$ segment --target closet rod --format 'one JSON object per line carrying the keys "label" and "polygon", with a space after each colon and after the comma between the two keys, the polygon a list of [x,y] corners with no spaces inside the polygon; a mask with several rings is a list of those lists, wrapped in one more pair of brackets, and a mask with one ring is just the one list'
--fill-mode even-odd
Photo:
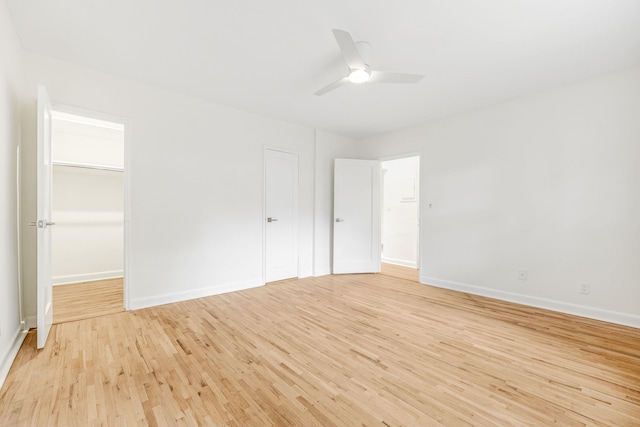
{"label": "closet rod", "polygon": [[102,170],[113,171],[123,172],[125,168],[113,166],[100,165],[72,162],[52,161],[53,166],[63,166],[90,169]]}

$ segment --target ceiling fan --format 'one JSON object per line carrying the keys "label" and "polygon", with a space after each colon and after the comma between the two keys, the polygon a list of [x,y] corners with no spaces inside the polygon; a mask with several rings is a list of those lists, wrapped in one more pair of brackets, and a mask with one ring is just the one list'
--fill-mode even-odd
{"label": "ceiling fan", "polygon": [[332,29],[333,33],[349,68],[349,74],[342,78],[331,83],[315,92],[314,94],[319,96],[346,84],[352,83],[357,84],[366,82],[371,83],[418,83],[425,75],[400,73],[381,71],[370,69],[369,61],[371,46],[369,43],[363,41],[355,42],[349,33],[345,31],[337,29]]}

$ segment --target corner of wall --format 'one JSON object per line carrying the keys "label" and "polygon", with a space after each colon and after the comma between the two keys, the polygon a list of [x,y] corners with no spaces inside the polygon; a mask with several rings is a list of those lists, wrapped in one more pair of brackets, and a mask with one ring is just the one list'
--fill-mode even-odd
{"label": "corner of wall", "polygon": [[0,129],[0,199],[0,232],[5,246],[0,261],[0,327],[0,386],[4,381],[24,339],[21,297],[19,229],[19,183],[18,176],[19,170],[21,110],[20,106],[23,83],[21,48],[17,35],[13,28],[6,3],[2,2],[0,6],[0,121],[3,125]]}
{"label": "corner of wall", "polygon": [[0,356],[0,387],[1,389],[6,379],[10,369],[16,357],[27,334],[27,331],[22,330],[20,327],[18,330],[14,332],[13,337],[10,341],[12,343],[5,353]]}

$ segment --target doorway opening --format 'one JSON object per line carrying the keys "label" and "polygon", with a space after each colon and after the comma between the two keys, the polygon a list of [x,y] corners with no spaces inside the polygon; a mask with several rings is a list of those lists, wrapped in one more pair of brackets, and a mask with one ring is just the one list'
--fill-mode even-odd
{"label": "doorway opening", "polygon": [[51,131],[52,163],[52,220],[56,225],[52,230],[53,323],[61,323],[119,312],[125,310],[124,283],[125,267],[124,220],[125,124],[56,110],[54,106]]}
{"label": "doorway opening", "polygon": [[420,155],[394,159],[381,162],[382,176],[381,231],[381,270],[382,274],[398,277],[418,282],[419,252],[419,211]]}

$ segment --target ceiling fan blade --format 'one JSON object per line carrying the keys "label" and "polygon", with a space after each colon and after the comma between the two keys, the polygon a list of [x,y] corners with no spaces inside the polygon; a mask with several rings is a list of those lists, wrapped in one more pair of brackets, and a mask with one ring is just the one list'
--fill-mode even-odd
{"label": "ceiling fan blade", "polygon": [[326,86],[320,89],[314,93],[316,96],[320,96],[343,85],[347,83],[349,83],[349,81],[348,77],[345,77],[333,82]]}
{"label": "ceiling fan blade", "polygon": [[373,83],[417,83],[424,78],[424,75],[401,73],[390,72],[380,71],[371,71],[371,76],[368,82]]}
{"label": "ceiling fan blade", "polygon": [[334,35],[342,53],[350,69],[365,69],[366,66],[358,49],[353,39],[349,33],[345,31],[337,29],[333,29]]}

